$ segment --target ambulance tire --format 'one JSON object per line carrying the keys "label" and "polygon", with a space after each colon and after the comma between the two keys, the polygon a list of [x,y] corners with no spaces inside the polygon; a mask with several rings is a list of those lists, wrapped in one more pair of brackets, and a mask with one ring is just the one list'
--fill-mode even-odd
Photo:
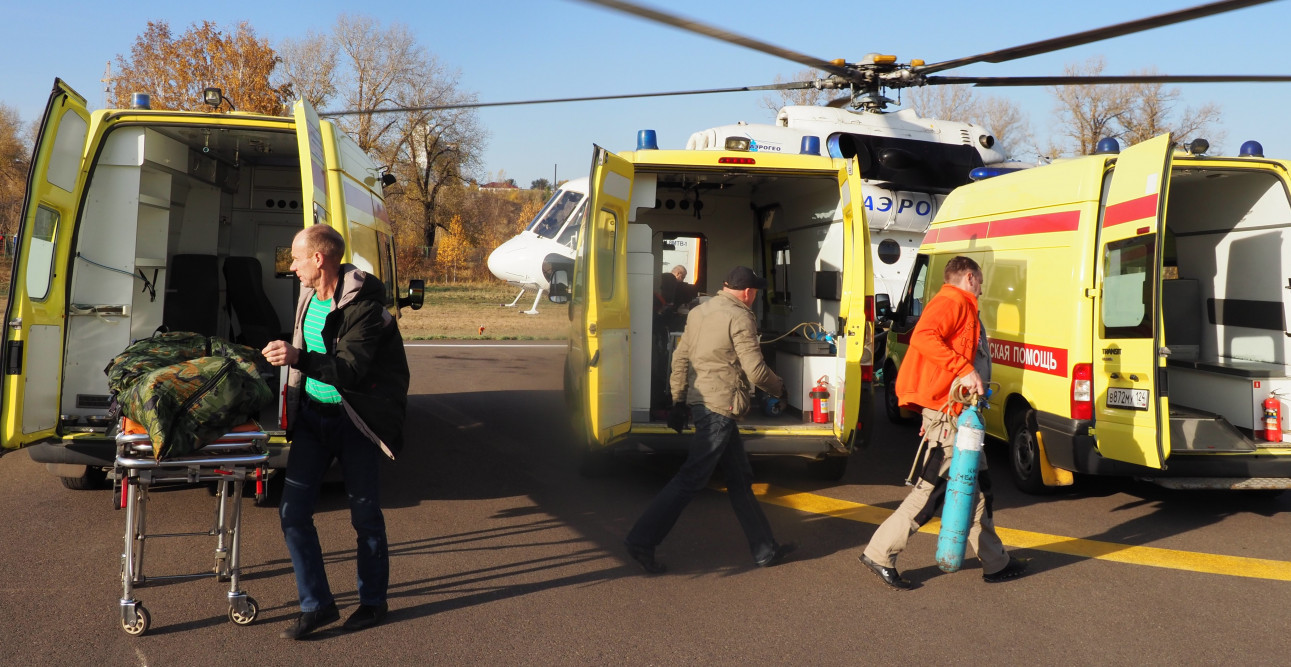
{"label": "ambulance tire", "polygon": [[809,475],[814,479],[825,481],[839,481],[844,475],[850,458],[843,456],[828,456],[823,458],[808,461],[807,466]]}
{"label": "ambulance tire", "polygon": [[76,477],[60,476],[59,479],[63,487],[70,490],[94,490],[104,488],[107,476],[107,472],[105,469],[86,465],[82,474]]}
{"label": "ambulance tire", "polygon": [[1010,416],[1008,426],[1010,467],[1015,484],[1019,490],[1033,495],[1051,494],[1055,489],[1044,484],[1042,475],[1039,446],[1033,426],[1035,422],[1035,411],[1028,409],[1020,410]]}

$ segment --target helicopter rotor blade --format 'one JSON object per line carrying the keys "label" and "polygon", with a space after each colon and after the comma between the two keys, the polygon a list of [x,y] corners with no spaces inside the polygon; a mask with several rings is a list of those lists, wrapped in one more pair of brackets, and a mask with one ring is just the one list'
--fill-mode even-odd
{"label": "helicopter rotor blade", "polygon": [[798,81],[755,86],[632,94],[625,94],[579,97],[493,102],[464,102],[451,104],[359,110],[321,111],[317,114],[321,117],[331,117],[372,114],[479,108],[574,102],[628,99],[710,94],[717,93],[807,89],[817,87],[813,81]]}
{"label": "helicopter rotor blade", "polygon": [[979,87],[1049,86],[1080,85],[1179,83],[1227,83],[1250,82],[1291,82],[1291,76],[1285,75],[1147,75],[1051,76],[1017,77],[979,77],[931,76],[926,78],[926,85],[971,85]]}
{"label": "helicopter rotor blade", "polygon": [[[919,73],[927,74],[981,62],[998,63],[1041,54],[1133,33],[1266,3],[1275,0],[1224,0],[1203,5],[1086,31],[968,57],[945,61],[914,68]],[[1027,84],[1032,85],[1050,85],[1046,84]]]}
{"label": "helicopter rotor blade", "polygon": [[688,19],[683,18],[660,11],[621,0],[578,0],[587,3],[601,6],[691,32],[748,48],[791,61],[846,78],[851,78],[851,72],[830,62],[809,56]]}

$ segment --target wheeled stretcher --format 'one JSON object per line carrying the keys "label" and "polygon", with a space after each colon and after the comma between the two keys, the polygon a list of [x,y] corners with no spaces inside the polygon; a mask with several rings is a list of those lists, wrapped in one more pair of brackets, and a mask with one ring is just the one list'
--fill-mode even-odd
{"label": "wheeled stretcher", "polygon": [[[127,510],[121,570],[123,593],[120,603],[121,626],[128,635],[143,635],[150,626],[150,614],[134,596],[134,588],[154,581],[212,576],[231,582],[227,595],[229,620],[238,625],[248,625],[255,620],[258,610],[257,602],[240,588],[240,556],[241,502],[245,481],[254,480],[259,495],[265,491],[268,436],[254,423],[245,424],[193,453],[182,457],[154,459],[152,441],[143,427],[128,419],[123,419],[120,431],[116,438],[115,477],[120,484],[120,507]],[[216,512],[213,527],[203,532],[146,534],[146,519],[149,487],[155,484],[215,482],[216,488]],[[216,537],[215,564],[212,572],[145,577],[143,570],[145,547],[147,538],[212,536]]]}

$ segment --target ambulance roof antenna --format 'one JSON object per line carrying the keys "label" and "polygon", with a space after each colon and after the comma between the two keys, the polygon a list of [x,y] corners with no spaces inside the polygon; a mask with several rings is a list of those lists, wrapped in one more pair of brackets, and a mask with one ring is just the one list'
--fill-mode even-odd
{"label": "ambulance roof antenna", "polygon": [[108,103],[108,97],[110,86],[112,80],[111,67],[111,61],[109,60],[106,64],[104,75],[101,81],[104,84],[103,89],[103,107],[107,109]]}

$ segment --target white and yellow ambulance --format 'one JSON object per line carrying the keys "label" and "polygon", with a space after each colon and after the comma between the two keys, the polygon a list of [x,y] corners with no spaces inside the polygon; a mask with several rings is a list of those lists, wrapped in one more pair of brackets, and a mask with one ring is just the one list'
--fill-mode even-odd
{"label": "white and yellow ambulance", "polygon": [[[411,285],[407,297],[397,298],[393,238],[381,191],[390,179],[352,141],[303,102],[297,102],[292,116],[277,117],[253,114],[149,110],[146,96],[137,95],[134,108],[88,112],[85,99],[56,79],[37,138],[7,304],[0,435],[5,450],[29,445],[31,459],[44,463],[70,488],[90,488],[102,480],[115,455],[106,420],[110,401],[104,367],[131,342],[164,328],[223,336],[255,346],[290,333],[298,282],[289,271],[291,239],[305,224],[330,224],[347,238],[347,260],[386,282],[390,307],[420,306],[420,284]],[[276,406],[258,421],[273,434],[271,467],[286,465],[286,447]],[[207,100],[215,106],[224,101],[218,89],[208,89]]]}
{"label": "white and yellow ambulance", "polygon": [[[666,426],[669,358],[684,327],[686,308],[721,291],[723,278],[736,265],[748,266],[769,280],[755,307],[767,362],[785,381],[788,394],[785,402],[759,400],[740,427],[746,449],[753,455],[790,455],[807,458],[814,474],[835,479],[843,474],[850,453],[865,440],[871,422],[873,315],[871,256],[859,173],[855,161],[821,156],[816,138],[805,140],[799,154],[749,152],[746,137],[713,150],[659,150],[650,130],[640,132],[637,151],[618,154],[595,148],[589,196],[573,268],[558,270],[552,300],[570,299],[571,331],[565,373],[566,395],[581,439],[591,459],[617,448],[654,451],[685,450],[692,436],[677,434]],[[688,284],[699,298],[674,310],[665,306],[662,274],[671,270],[680,248],[684,248]],[[826,419],[812,422],[812,391],[821,383],[828,391]]]}
{"label": "white and yellow ambulance", "polygon": [[991,178],[959,188],[949,196],[925,238],[914,274],[893,313],[889,345],[894,357],[885,369],[887,414],[896,420],[902,416],[891,387],[921,306],[942,285],[944,264],[957,254],[974,258],[985,271],[980,313],[990,339],[994,381],[1000,385],[986,414],[988,433],[1008,442],[1014,479],[1022,489],[1035,492],[1072,482],[1072,473],[1137,476],[1173,488],[1289,488],[1291,478],[1291,423],[1266,431],[1265,403],[1272,395],[1279,414],[1291,396],[1291,328],[1286,313],[1291,300],[1291,163],[1264,158],[1257,142],[1244,144],[1241,157],[1208,156],[1202,146],[1176,152],[1168,134],[1119,152],[1111,151]]}

